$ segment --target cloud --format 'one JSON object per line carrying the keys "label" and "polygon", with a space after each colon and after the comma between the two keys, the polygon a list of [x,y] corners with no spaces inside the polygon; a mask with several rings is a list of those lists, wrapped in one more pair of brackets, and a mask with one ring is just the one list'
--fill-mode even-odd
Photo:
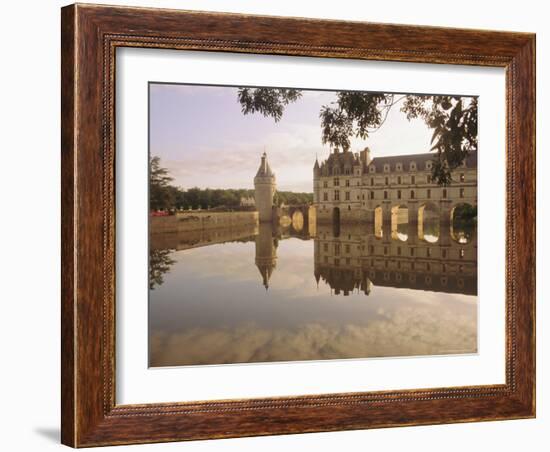
{"label": "cloud", "polygon": [[250,323],[233,328],[193,328],[179,332],[152,331],[150,357],[152,366],[164,366],[315,360],[378,357],[387,357],[473,353],[477,352],[477,333],[476,322],[469,316],[448,312],[444,315],[434,316],[430,309],[408,308],[400,309],[367,324],[354,324],[336,325],[317,323],[306,323],[298,327],[269,329]]}

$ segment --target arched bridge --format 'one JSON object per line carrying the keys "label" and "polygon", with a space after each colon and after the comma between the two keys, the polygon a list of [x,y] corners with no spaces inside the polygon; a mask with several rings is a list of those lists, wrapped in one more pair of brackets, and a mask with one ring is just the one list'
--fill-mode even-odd
{"label": "arched bridge", "polygon": [[296,205],[286,205],[279,207],[273,207],[273,220],[275,224],[278,224],[284,227],[289,226],[297,233],[309,234],[310,229],[310,225],[314,226],[316,221],[315,208],[309,204],[298,204]]}

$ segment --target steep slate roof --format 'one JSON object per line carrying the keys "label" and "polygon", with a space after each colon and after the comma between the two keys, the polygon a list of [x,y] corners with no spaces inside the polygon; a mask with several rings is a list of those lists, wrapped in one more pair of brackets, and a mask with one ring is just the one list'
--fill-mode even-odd
{"label": "steep slate roof", "polygon": [[[390,171],[396,171],[396,165],[401,162],[402,166],[402,171],[408,171],[411,162],[415,162],[418,170],[424,170],[426,162],[431,161],[434,157],[436,153],[424,153],[420,154],[416,154],[396,156],[378,157],[372,159],[369,165],[374,165],[377,170],[383,170],[385,164],[390,164]],[[466,162],[467,167],[477,167],[477,151],[474,151],[467,157]]]}

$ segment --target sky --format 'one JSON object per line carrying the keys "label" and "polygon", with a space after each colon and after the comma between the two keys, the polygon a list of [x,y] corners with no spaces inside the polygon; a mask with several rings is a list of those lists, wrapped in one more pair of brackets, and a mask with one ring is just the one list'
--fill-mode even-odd
{"label": "sky", "polygon": [[[266,150],[269,164],[276,175],[277,190],[304,192],[312,192],[312,169],[317,155],[320,162],[331,154],[329,146],[322,144],[319,113],[323,105],[329,105],[337,99],[334,91],[303,91],[300,99],[286,107],[282,119],[278,122],[259,113],[244,115],[237,99],[238,87],[165,84],[149,84],[150,94],[150,153],[160,157],[162,166],[166,167],[174,178],[174,184],[185,189],[192,187],[207,188],[253,188],[253,179],[259,166],[261,154]],[[384,125],[365,140],[353,138],[351,149],[355,153],[369,146],[372,157],[412,154],[430,151],[431,132],[420,119],[408,121],[398,105],[392,108]]]}

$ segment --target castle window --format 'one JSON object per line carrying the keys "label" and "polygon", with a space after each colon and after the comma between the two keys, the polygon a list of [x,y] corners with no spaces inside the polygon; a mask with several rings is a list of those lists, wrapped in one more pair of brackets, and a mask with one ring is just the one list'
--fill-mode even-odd
{"label": "castle window", "polygon": [[410,170],[412,171],[416,170],[416,164],[415,162],[411,162],[410,165]]}
{"label": "castle window", "polygon": [[446,254],[447,254],[445,249],[443,249],[442,252],[442,258],[446,258]]}
{"label": "castle window", "polygon": [[426,250],[426,257],[431,257],[431,250],[432,249],[428,248]]}
{"label": "castle window", "polygon": [[445,273],[446,271],[446,265],[444,264],[442,264],[442,272]]}
{"label": "castle window", "polygon": [[345,168],[344,174],[345,173],[347,175],[351,174],[350,173],[350,169],[349,168]]}
{"label": "castle window", "polygon": [[384,255],[387,255],[387,248],[385,245],[384,250]]}
{"label": "castle window", "polygon": [[398,190],[397,193],[397,198],[400,199],[401,199],[401,190]]}
{"label": "castle window", "polygon": [[351,209],[351,207],[349,204],[348,206],[348,211],[352,210]]}
{"label": "castle window", "polygon": [[411,257],[414,256],[414,248],[410,248],[410,255]]}
{"label": "castle window", "polygon": [[460,195],[460,198],[463,198],[464,196],[464,188],[460,188],[460,193],[459,191]]}
{"label": "castle window", "polygon": [[323,194],[323,201],[328,201],[328,194],[329,193],[325,192]]}
{"label": "castle window", "polygon": [[384,199],[388,199],[388,192],[386,191],[384,191]]}
{"label": "castle window", "polygon": [[442,198],[446,199],[445,198],[447,197],[447,190],[445,189],[443,189],[442,194]]}
{"label": "castle window", "polygon": [[346,179],[345,182],[345,186],[348,187],[350,186],[350,182],[349,179]]}
{"label": "castle window", "polygon": [[465,253],[464,249],[460,249],[459,253],[459,257],[462,258],[464,258]]}
{"label": "castle window", "polygon": [[401,163],[397,163],[396,168],[397,171],[401,171],[402,169],[402,167]]}
{"label": "castle window", "polygon": [[335,256],[339,256],[341,252],[341,247],[339,243],[335,243],[334,246],[334,252]]}
{"label": "castle window", "polygon": [[410,199],[414,199],[415,195],[415,194],[414,190],[411,190],[410,195]]}
{"label": "castle window", "polygon": [[387,177],[385,177],[385,185],[389,185],[389,178]]}
{"label": "castle window", "polygon": [[339,178],[334,178],[333,182],[334,186],[339,186]]}
{"label": "castle window", "polygon": [[339,201],[340,199],[339,194],[339,190],[335,190],[334,193],[334,199],[335,201]]}
{"label": "castle window", "polygon": [[431,175],[429,175],[426,177],[426,181],[428,184],[432,182],[432,179]]}
{"label": "castle window", "polygon": [[401,176],[398,176],[397,181],[398,184],[401,184],[402,181]]}
{"label": "castle window", "polygon": [[369,172],[373,173],[377,170],[376,169],[374,165],[370,165],[369,168]]}
{"label": "castle window", "polygon": [[360,184],[360,181],[357,181],[357,186],[361,185]]}
{"label": "castle window", "polygon": [[328,263],[328,256],[325,255],[324,258],[324,263]]}
{"label": "castle window", "polygon": [[426,163],[426,170],[430,170],[432,167],[432,163],[433,162],[429,161],[427,162]]}
{"label": "castle window", "polygon": [[397,250],[398,255],[400,256],[401,254],[401,247],[398,247]]}
{"label": "castle window", "polygon": [[413,176],[415,175],[411,176],[411,184],[415,184],[415,176]]}
{"label": "castle window", "polygon": [[466,174],[462,173],[460,175],[460,182],[465,182],[465,175]]}
{"label": "castle window", "polygon": [[345,193],[345,200],[348,201],[350,200],[350,193],[351,192],[347,191]]}
{"label": "castle window", "polygon": [[350,246],[351,245],[347,244],[345,246],[345,253],[349,254],[350,252]]}
{"label": "castle window", "polygon": [[374,178],[371,177],[370,180],[370,185],[373,186],[374,186]]}
{"label": "castle window", "polygon": [[328,252],[328,243],[324,243],[324,251],[327,252]]}
{"label": "castle window", "polygon": [[324,188],[328,188],[328,181],[324,181],[323,184],[323,186]]}
{"label": "castle window", "polygon": [[390,169],[388,164],[385,164],[384,167],[384,172],[389,172]]}
{"label": "castle window", "polygon": [[374,199],[374,193],[372,190],[370,193],[370,198],[371,200]]}
{"label": "castle window", "polygon": [[431,197],[431,191],[429,188],[427,191],[427,198],[430,199]]}

